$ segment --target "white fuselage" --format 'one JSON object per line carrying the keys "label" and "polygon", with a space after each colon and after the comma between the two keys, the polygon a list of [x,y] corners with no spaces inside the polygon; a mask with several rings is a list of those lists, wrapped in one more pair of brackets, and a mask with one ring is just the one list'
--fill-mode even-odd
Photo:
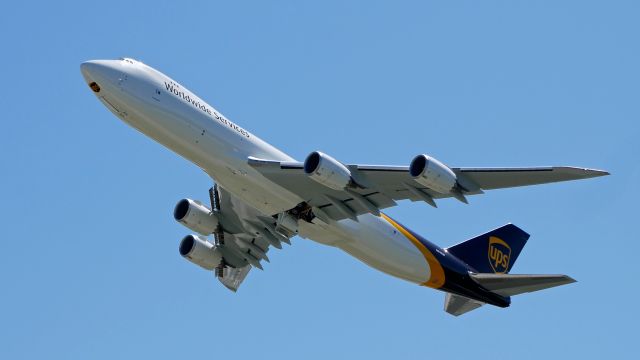
{"label": "white fuselage", "polygon": [[[200,167],[224,189],[265,215],[274,215],[293,208],[304,200],[295,194],[265,178],[248,164],[247,159],[251,157],[280,161],[294,161],[291,157],[225,118],[222,114],[172,79],[145,64],[130,59],[93,61],[82,64],[82,71],[88,83],[96,82],[101,90],[95,94],[114,114],[131,126]],[[367,214],[358,216],[358,221],[347,219],[329,224],[299,221],[299,235],[324,244],[338,247],[367,264],[386,273],[421,285],[430,279],[431,271],[420,249],[392,224],[383,217]]]}

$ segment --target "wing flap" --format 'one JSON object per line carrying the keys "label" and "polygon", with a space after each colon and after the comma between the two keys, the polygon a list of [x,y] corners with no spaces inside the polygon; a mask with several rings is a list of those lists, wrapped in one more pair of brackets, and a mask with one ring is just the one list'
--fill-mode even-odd
{"label": "wing flap", "polygon": [[234,268],[228,267],[224,268],[223,272],[223,276],[218,278],[221,283],[230,290],[236,292],[241,284],[244,280],[251,269],[250,265],[240,268]]}

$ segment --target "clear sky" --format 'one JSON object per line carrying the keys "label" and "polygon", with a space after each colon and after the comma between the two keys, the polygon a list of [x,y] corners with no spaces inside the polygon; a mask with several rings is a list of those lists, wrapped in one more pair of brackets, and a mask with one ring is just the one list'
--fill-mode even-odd
{"label": "clear sky", "polygon": [[[162,3],[157,1],[53,2],[9,1],[0,10],[2,57],[0,156],[2,167],[0,221],[0,359],[117,359],[128,358],[295,359],[362,358],[373,359],[584,358],[636,358],[639,314],[638,240],[639,164],[640,4],[636,1],[369,1],[222,1]],[[414,155],[426,152],[453,166],[506,166],[571,165],[606,169],[614,175],[586,181],[490,192],[470,199],[470,206],[453,200],[440,201],[438,210],[421,203],[402,203],[388,213],[440,246],[447,246],[511,221],[532,234],[512,273],[567,273],[579,283],[515,298],[508,310],[488,306],[457,318],[442,312],[444,294],[381,274],[338,250],[296,237],[292,246],[271,253],[264,272],[253,270],[237,294],[227,291],[210,274],[179,257],[178,242],[189,230],[172,221],[172,207],[182,196],[205,200],[211,181],[199,169],[123,124],[96,100],[79,73],[82,60],[133,56],[175,78],[237,123],[300,160],[313,150],[321,150],[345,162],[407,165]]]}

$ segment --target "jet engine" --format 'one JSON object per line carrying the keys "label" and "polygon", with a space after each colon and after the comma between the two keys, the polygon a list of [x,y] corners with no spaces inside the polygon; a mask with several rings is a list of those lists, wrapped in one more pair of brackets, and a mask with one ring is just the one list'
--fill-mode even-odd
{"label": "jet engine", "polygon": [[352,182],[351,173],[347,167],[335,159],[319,151],[315,151],[308,155],[304,163],[304,172],[312,179],[323,185],[335,190],[342,190],[349,186]]}
{"label": "jet engine", "polygon": [[174,211],[174,219],[194,231],[203,235],[208,235],[214,232],[218,226],[219,221],[216,213],[210,210],[210,209],[200,202],[189,199],[182,199],[176,204]]}
{"label": "jet engine", "polygon": [[179,251],[182,256],[191,262],[207,270],[212,270],[217,267],[220,263],[222,256],[218,249],[204,238],[196,235],[187,235],[181,240],[179,247]]}
{"label": "jet engine", "polygon": [[412,161],[409,168],[410,175],[419,183],[441,194],[448,194],[457,185],[457,178],[454,172],[448,167],[436,159],[427,155],[423,154],[415,157]]}

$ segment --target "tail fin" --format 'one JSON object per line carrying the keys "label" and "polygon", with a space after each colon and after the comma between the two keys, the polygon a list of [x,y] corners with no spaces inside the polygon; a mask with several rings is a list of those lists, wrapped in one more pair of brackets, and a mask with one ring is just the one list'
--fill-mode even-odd
{"label": "tail fin", "polygon": [[510,271],[518,256],[529,238],[529,234],[512,224],[508,224],[494,230],[448,248],[446,250],[466,263],[480,273],[496,273],[505,274]]}

